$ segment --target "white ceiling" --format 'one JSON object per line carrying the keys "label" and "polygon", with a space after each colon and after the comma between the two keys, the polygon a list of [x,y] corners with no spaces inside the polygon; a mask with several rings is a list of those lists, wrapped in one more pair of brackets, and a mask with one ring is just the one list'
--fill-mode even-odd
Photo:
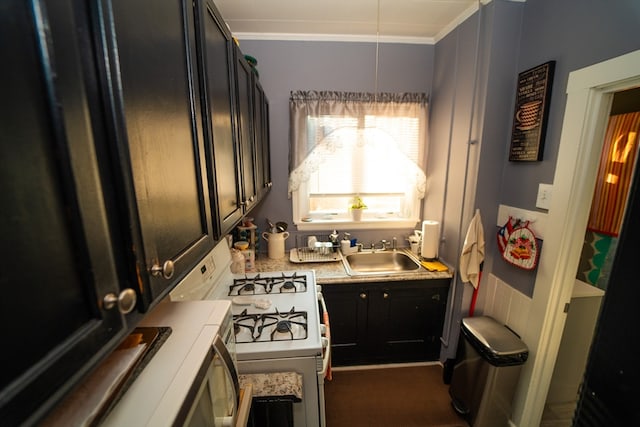
{"label": "white ceiling", "polygon": [[213,0],[236,37],[240,39],[318,40],[371,41],[417,43],[434,43],[478,9],[480,0]]}

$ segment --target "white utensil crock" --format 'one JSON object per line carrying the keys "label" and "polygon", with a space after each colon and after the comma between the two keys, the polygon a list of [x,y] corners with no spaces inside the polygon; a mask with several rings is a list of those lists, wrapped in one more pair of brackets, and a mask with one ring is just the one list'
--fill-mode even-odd
{"label": "white utensil crock", "polygon": [[289,232],[285,231],[280,233],[273,233],[263,232],[262,236],[268,243],[268,257],[272,259],[279,259],[284,257],[285,253],[285,241],[289,236]]}

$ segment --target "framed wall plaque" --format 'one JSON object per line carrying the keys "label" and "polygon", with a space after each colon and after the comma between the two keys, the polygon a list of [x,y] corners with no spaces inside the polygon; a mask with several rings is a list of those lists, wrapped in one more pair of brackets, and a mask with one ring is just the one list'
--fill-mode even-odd
{"label": "framed wall plaque", "polygon": [[522,72],[518,76],[516,99],[509,156],[509,161],[538,161],[542,160],[544,141],[546,130],[549,105],[555,65],[555,61],[551,61]]}

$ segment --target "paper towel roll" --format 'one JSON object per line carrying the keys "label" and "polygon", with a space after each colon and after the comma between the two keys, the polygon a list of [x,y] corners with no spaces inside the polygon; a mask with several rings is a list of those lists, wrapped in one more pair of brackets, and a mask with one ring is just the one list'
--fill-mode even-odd
{"label": "paper towel roll", "polygon": [[426,259],[435,259],[438,257],[439,237],[439,222],[431,220],[426,220],[422,222],[422,233],[421,256]]}

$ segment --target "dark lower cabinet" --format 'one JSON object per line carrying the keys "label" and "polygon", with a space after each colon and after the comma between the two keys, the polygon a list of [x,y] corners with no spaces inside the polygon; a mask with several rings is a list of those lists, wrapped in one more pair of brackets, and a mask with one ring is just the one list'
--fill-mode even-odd
{"label": "dark lower cabinet", "polygon": [[438,360],[440,352],[440,343],[449,289],[450,279],[433,279],[392,282],[376,282],[353,284],[323,284],[323,291],[330,317],[332,344],[332,361],[335,366],[361,364],[413,362]]}
{"label": "dark lower cabinet", "polygon": [[3,199],[0,211],[3,268],[0,277],[0,325],[3,342],[0,354],[0,425],[7,426],[35,424],[104,356],[128,333],[128,325],[135,321],[135,313],[125,317],[115,306],[104,302],[118,298],[126,290],[118,275],[118,249],[113,246],[107,209],[109,202],[103,185],[97,156],[104,142],[99,122],[91,113],[99,104],[93,100],[95,64],[90,60],[91,44],[78,36],[89,28],[83,2],[6,0],[0,8],[0,54],[5,61],[0,70],[0,119],[2,134],[0,141],[0,191]]}

